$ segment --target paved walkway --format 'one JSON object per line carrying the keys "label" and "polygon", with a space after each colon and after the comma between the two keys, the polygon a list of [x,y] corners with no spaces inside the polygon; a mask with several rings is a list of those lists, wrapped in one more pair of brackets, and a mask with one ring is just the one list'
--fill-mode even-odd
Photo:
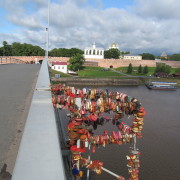
{"label": "paved walkway", "polygon": [[7,169],[11,174],[13,169],[18,149],[21,136],[28,111],[32,96],[32,94],[37,78],[40,67],[40,65],[30,64],[9,64],[5,65],[0,65],[0,169],[4,165],[2,164],[7,163]]}
{"label": "paved walkway", "polygon": [[126,73],[124,73],[120,71],[118,71],[114,69],[111,70],[113,71],[120,74],[124,76],[131,77],[140,78],[138,77],[147,78],[147,76],[136,76],[130,75]]}

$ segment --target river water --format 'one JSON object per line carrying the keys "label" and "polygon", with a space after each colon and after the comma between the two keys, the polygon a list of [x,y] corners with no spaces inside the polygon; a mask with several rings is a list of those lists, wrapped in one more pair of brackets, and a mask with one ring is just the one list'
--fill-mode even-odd
{"label": "river water", "polygon": [[[141,153],[140,158],[141,168],[140,166],[139,180],[171,180],[180,179],[180,120],[179,116],[180,110],[180,88],[176,91],[168,91],[150,90],[143,86],[138,87],[113,87],[99,88],[102,89],[108,89],[111,91],[116,91],[124,93],[132,97],[137,98],[145,109],[147,113],[144,119],[143,137],[141,139],[137,139],[137,146]],[[128,176],[128,170],[126,166],[127,162],[126,157],[128,154],[129,144],[124,145],[109,145],[105,147],[101,147],[96,149],[96,153],[91,154],[91,160],[100,160],[104,162],[104,167],[119,175],[124,176],[127,180]],[[107,174],[106,172],[102,172],[102,175],[97,175],[91,172],[91,180],[112,180],[117,179],[111,175]],[[113,126],[112,123],[107,123],[101,127],[98,126],[98,130],[95,131],[95,134],[101,134],[104,130],[108,130],[109,133],[113,130],[117,130],[116,126]],[[132,124],[130,117],[128,124]]]}

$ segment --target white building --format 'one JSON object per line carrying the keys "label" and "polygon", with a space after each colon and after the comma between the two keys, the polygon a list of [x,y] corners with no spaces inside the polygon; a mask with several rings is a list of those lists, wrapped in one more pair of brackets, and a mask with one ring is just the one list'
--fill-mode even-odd
{"label": "white building", "polygon": [[51,69],[55,69],[54,70],[62,72],[67,74],[68,70],[67,69],[67,62],[52,62],[52,64]]}
{"label": "white building", "polygon": [[137,55],[127,54],[125,55],[124,56],[123,54],[122,59],[127,60],[142,60],[142,56],[141,55]]}
{"label": "white building", "polygon": [[168,57],[165,51],[163,52],[162,53],[160,57],[163,58],[167,59]]}
{"label": "white building", "polygon": [[96,48],[96,46],[95,41],[92,46],[93,47],[87,48],[85,48],[84,53],[84,58],[87,59],[85,58],[90,59],[104,59],[104,49],[102,48]]}

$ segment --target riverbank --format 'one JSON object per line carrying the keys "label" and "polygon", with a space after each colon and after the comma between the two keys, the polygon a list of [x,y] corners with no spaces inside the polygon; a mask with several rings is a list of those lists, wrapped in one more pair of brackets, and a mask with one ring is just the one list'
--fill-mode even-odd
{"label": "riverbank", "polygon": [[[149,78],[147,77],[140,77],[132,78],[128,77],[130,78],[125,77],[117,78],[81,78],[77,77],[63,78],[56,78],[52,77],[51,80],[52,83],[55,84],[60,83],[72,86],[134,86],[145,85],[145,82],[149,81]],[[177,83],[177,87],[180,87],[180,79],[178,78],[151,78],[152,81],[160,81],[171,82],[175,82]]]}
{"label": "riverbank", "polygon": [[56,79],[58,78],[53,78],[51,79],[52,83],[62,83],[67,85],[78,86],[139,86],[141,83],[140,79],[117,79],[101,78],[62,78]]}

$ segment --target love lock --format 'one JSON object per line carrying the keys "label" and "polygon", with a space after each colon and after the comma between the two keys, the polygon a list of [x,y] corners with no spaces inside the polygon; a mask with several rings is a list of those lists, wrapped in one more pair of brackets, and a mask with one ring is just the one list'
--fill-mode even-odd
{"label": "love lock", "polygon": [[[127,157],[128,165],[127,163],[129,174],[129,180],[138,180],[138,176],[140,164],[139,157],[140,153],[136,147],[136,137],[142,137],[142,131],[144,123],[143,118],[146,113],[144,109],[136,98],[131,98],[127,95],[123,93],[117,92],[110,92],[106,90],[106,92],[100,90],[83,88],[82,90],[58,84],[51,87],[52,93],[52,102],[55,108],[62,108],[70,110],[70,120],[68,124],[68,134],[69,138],[67,146],[71,151],[73,155],[72,164],[72,174],[76,177],[83,177],[79,166],[85,167],[90,169],[94,171],[98,174],[101,174],[102,170],[103,163],[97,160],[91,161],[87,159],[82,157],[82,153],[86,152],[86,149],[91,147],[92,152],[96,152],[95,151],[96,146],[102,146],[104,147],[109,144],[116,144],[121,145],[127,143],[131,143],[132,147],[130,147],[130,153]],[[102,126],[105,122],[110,122],[108,121],[112,121],[113,125],[117,125],[118,131],[116,132],[114,131],[109,134],[106,130],[102,135],[93,136],[92,128],[88,128],[91,126],[95,129],[100,125]],[[133,124],[131,127],[122,121],[125,116],[129,117],[134,116],[132,119]],[[114,113],[113,119],[102,117],[101,113],[103,112]],[[115,175],[120,180],[124,180],[124,177]],[[77,98],[80,100],[77,103]]]}

